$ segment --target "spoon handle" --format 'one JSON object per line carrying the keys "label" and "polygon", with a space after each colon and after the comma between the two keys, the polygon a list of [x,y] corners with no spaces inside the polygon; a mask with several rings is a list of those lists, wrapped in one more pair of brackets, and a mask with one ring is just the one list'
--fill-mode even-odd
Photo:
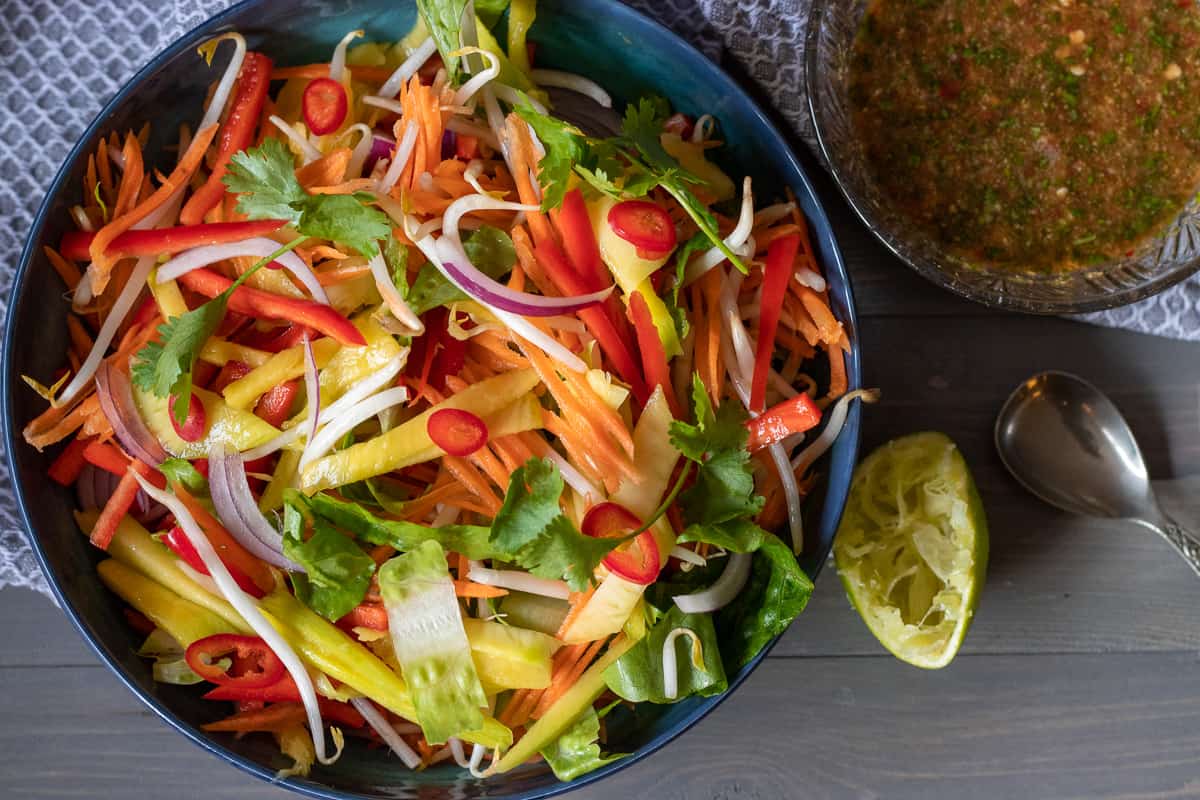
{"label": "spoon handle", "polygon": [[1186,529],[1164,514],[1159,523],[1155,526],[1157,530],[1172,546],[1196,573],[1200,577],[1200,536]]}

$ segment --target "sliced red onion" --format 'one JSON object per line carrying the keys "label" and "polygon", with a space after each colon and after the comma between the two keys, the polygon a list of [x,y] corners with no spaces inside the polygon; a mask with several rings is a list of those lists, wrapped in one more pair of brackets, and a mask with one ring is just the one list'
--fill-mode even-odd
{"label": "sliced red onion", "polygon": [[415,769],[421,765],[421,758],[407,743],[400,735],[397,730],[378,710],[372,701],[365,697],[356,697],[349,701],[356,708],[370,726],[409,769]]}
{"label": "sliced red onion", "polygon": [[688,636],[691,640],[691,659],[693,666],[699,669],[703,669],[703,650],[700,638],[695,632],[688,628],[679,626],[670,631],[664,641],[662,657],[664,684],[664,696],[669,700],[676,700],[678,693],[678,673],[675,643],[680,636]]}
{"label": "sliced red onion", "polygon": [[385,98],[394,98],[399,92],[403,84],[407,82],[429,59],[436,52],[437,48],[432,36],[421,42],[409,55],[406,59],[392,74],[379,89],[378,96]]}
{"label": "sliced red onion", "polygon": [[254,556],[268,563],[293,572],[304,572],[304,568],[282,555],[282,537],[263,516],[257,507],[248,485],[241,456],[226,444],[214,444],[209,454],[209,483],[213,502],[217,515],[233,537]]}
{"label": "sliced red onion", "polygon": [[[509,329],[526,341],[540,348],[548,355],[556,360],[558,364],[577,373],[585,373],[589,366],[579,357],[557,341],[540,330],[522,316],[493,307],[485,303],[487,309]],[[414,243],[432,264],[447,275],[437,251],[436,243],[430,235],[421,239],[415,239]]]}
{"label": "sliced red onion", "polygon": [[396,146],[395,139],[375,133],[371,138],[370,148],[359,174],[365,177],[369,177],[380,159],[388,158]]}
{"label": "sliced red onion", "polygon": [[377,288],[388,309],[397,320],[409,330],[407,335],[418,336],[424,333],[425,327],[421,320],[411,309],[400,294],[396,287],[392,277],[388,272],[387,265],[381,254],[370,259],[368,263]]}
{"label": "sliced red onion", "polygon": [[343,81],[345,70],[346,52],[350,42],[357,38],[364,36],[364,31],[360,29],[349,32],[343,37],[335,48],[330,64],[329,77],[339,83]]}
{"label": "sliced red onion", "polygon": [[136,472],[134,477],[148,494],[171,511],[223,596],[284,664],[297,686],[305,709],[317,759],[323,764],[330,764],[334,759],[327,758],[323,725],[316,692],[308,670],[298,655],[262,613],[254,599],[239,587],[209,540],[188,510],[174,495],[158,489]]}
{"label": "sliced red onion", "polygon": [[306,334],[303,339],[304,355],[304,372],[307,401],[308,427],[307,439],[310,444],[316,436],[320,423],[321,406],[319,376],[315,356],[310,337]]}
{"label": "sliced red onion", "polygon": [[406,123],[403,134],[397,146],[387,171],[379,185],[379,193],[387,195],[398,181],[413,152],[416,142],[419,128],[416,123],[410,120]]}
{"label": "sliced red onion", "polygon": [[243,36],[236,32],[228,32],[208,41],[205,46],[215,49],[222,40],[234,41],[235,51],[196,130],[201,131],[218,122],[224,110],[227,101],[231,93],[237,77],[241,70],[247,50],[246,42]]}
{"label": "sliced red onion", "polygon": [[456,152],[457,137],[455,131],[447,127],[443,133],[440,156],[444,160],[449,159],[454,157]]}
{"label": "sliced red onion", "polygon": [[[156,279],[159,284],[176,279],[192,270],[235,257],[250,257],[265,258],[273,255],[281,248],[280,243],[264,237],[253,237],[237,242],[197,247],[180,253],[162,265],[156,274]],[[329,306],[328,297],[312,269],[294,252],[289,251],[276,256],[274,260],[301,282],[315,300]]]}
{"label": "sliced red onion", "polygon": [[547,69],[535,69],[531,71],[530,76],[536,84],[546,87],[555,87],[564,88],[587,96],[603,107],[612,108],[612,100],[610,95],[596,82],[577,74],[563,71]]}
{"label": "sliced red onion", "polygon": [[170,456],[147,427],[135,405],[128,376],[109,362],[101,362],[96,374],[97,395],[103,412],[113,428],[116,437],[128,454],[151,466],[157,466]]}
{"label": "sliced red onion", "polygon": [[327,423],[307,444],[299,463],[301,470],[328,452],[344,435],[375,414],[404,402],[407,398],[407,389],[403,387],[396,387],[380,393],[344,412],[335,419],[327,414]]}
{"label": "sliced red onion", "polygon": [[464,292],[491,307],[527,316],[545,317],[565,312],[572,312],[598,304],[608,297],[614,287],[580,296],[555,298],[534,295],[511,289],[486,275],[471,263],[462,245],[459,229],[459,221],[465,214],[481,210],[538,211],[537,206],[499,200],[487,195],[469,195],[452,202],[443,215],[443,236],[436,241],[443,273]]}
{"label": "sliced red onion", "polygon": [[499,570],[483,567],[472,566],[469,573],[472,580],[478,583],[548,597],[565,600],[569,598],[570,590],[567,584],[563,581],[540,578],[529,573],[515,570]]}
{"label": "sliced red onion", "polygon": [[735,553],[730,555],[729,561],[718,580],[710,587],[695,593],[673,597],[674,602],[685,613],[705,613],[715,611],[725,606],[735,598],[745,585],[749,577],[753,554],[745,553]]}

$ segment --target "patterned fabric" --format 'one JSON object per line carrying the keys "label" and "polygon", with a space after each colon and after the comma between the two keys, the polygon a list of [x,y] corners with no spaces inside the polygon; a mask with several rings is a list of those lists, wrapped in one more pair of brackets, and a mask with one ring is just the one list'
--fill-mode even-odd
{"label": "patterned fabric", "polygon": [[[102,105],[134,72],[175,38],[231,4],[230,0],[10,0],[0,16],[0,102],[6,113],[0,125],[0,251],[10,255],[0,263],[0,322],[6,313],[13,268],[29,224],[57,167]],[[634,0],[631,4],[675,30],[709,56],[756,84],[759,96],[769,98],[800,140],[814,143],[804,90],[803,41],[810,0]],[[1085,317],[1089,322],[1185,339],[1200,340],[1200,277],[1139,304]],[[8,469],[0,462],[0,586],[17,585],[48,591],[17,519]]]}

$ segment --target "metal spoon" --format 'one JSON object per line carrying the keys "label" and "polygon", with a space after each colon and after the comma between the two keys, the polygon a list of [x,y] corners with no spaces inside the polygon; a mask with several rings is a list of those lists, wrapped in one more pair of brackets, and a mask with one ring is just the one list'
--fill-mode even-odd
{"label": "metal spoon", "polygon": [[1164,514],[1150,485],[1147,469],[1136,440],[1120,412],[1107,396],[1081,378],[1064,372],[1050,371],[1034,376],[1017,387],[1000,410],[995,427],[995,443],[1001,459],[1013,476],[1037,497],[1067,512],[1088,516],[1127,519],[1148,528],[1165,538],[1200,576],[1200,538]]}

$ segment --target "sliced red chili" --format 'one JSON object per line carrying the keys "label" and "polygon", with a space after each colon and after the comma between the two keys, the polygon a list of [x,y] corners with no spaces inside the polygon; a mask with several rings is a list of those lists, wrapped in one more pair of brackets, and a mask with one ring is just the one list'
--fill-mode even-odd
{"label": "sliced red chili", "polygon": [[177,396],[171,395],[168,402],[168,415],[172,426],[179,437],[188,442],[198,442],[204,438],[206,427],[206,413],[203,403],[195,393],[191,393],[189,397],[187,414],[183,422],[179,422],[174,412]]}
{"label": "sliced red chili", "polygon": [[[652,584],[660,572],[660,555],[656,540],[648,529],[642,532],[610,553],[602,562],[610,571],[631,582],[641,585]],[[603,502],[591,507],[585,515],[581,527],[582,533],[593,538],[613,538],[627,536],[642,527],[642,521],[624,506],[613,502]]]}
{"label": "sliced red chili", "polygon": [[488,430],[486,424],[480,417],[468,411],[452,408],[446,408],[434,412],[427,420],[427,432],[431,440],[449,455],[462,457],[471,455],[479,450],[488,442]]}
{"label": "sliced red chili", "polygon": [[675,113],[666,119],[663,124],[663,131],[676,134],[682,139],[689,139],[693,133],[694,127],[694,122],[688,115],[681,113]]}
{"label": "sliced red chili", "polygon": [[[209,571],[192,544],[180,527],[176,525],[162,538],[163,543],[182,561],[197,572],[203,575],[210,575]],[[259,587],[238,567],[222,559],[231,576],[242,590],[257,598],[265,596],[265,592]]]}
{"label": "sliced red chili", "polygon": [[306,124],[311,132],[317,135],[323,135],[331,133],[338,129],[346,118],[348,107],[348,99],[342,83],[326,77],[313,80],[305,89],[302,99],[302,108]]}
{"label": "sliced red chili", "polygon": [[655,203],[643,200],[630,200],[617,203],[608,213],[608,223],[616,234],[642,251],[660,257],[674,249],[677,242],[676,230],[669,214]]}
{"label": "sliced red chili", "polygon": [[[260,637],[231,634],[217,634],[193,642],[185,651],[185,658],[190,668],[199,676],[218,685],[254,688],[269,686],[277,683],[287,675],[283,662]],[[222,659],[230,659],[230,664],[227,668],[219,663]]]}
{"label": "sliced red chili", "polygon": [[821,421],[821,411],[807,394],[801,393],[768,409],[757,417],[749,420],[745,424],[749,431],[747,447],[750,452],[755,452],[783,440],[788,436],[806,431],[816,426]]}

